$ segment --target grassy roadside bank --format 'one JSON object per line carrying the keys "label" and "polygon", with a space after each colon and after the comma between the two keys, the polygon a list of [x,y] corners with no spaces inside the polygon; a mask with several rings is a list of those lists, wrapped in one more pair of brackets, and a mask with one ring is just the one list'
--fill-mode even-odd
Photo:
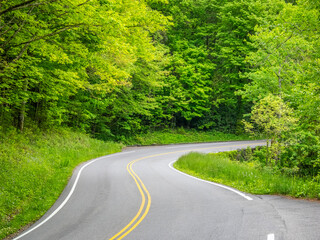
{"label": "grassy roadside bank", "polygon": [[141,145],[164,144],[186,143],[207,142],[226,141],[249,140],[250,136],[246,134],[238,135],[233,134],[229,133],[225,133],[216,131],[198,131],[190,129],[191,130],[180,128],[178,129],[165,129],[161,131],[155,131],[142,134],[126,139],[124,142],[127,145]]}
{"label": "grassy roadside bank", "polygon": [[188,174],[207,180],[227,185],[248,193],[257,194],[276,194],[315,199],[320,199],[320,182],[307,179],[284,175],[285,174],[276,174],[266,169],[261,169],[253,162],[243,163],[230,160],[229,153],[224,153],[205,154],[195,153],[190,153],[180,158],[174,165],[175,168]]}
{"label": "grassy roadside bank", "polygon": [[22,228],[21,227],[40,218],[52,205],[56,200],[66,185],[75,167],[82,162],[101,156],[121,151],[122,145],[117,143],[105,142],[89,138],[88,136],[80,133],[76,133],[66,130],[56,130],[47,132],[27,132],[23,134],[19,134],[14,131],[0,135],[0,240]]}
{"label": "grassy roadside bank", "polygon": [[[73,132],[69,130],[62,129],[45,132],[36,132],[27,130],[24,134],[20,134],[13,130],[6,133],[0,133],[0,240],[15,232],[24,226],[40,218],[52,205],[56,200],[66,185],[71,174],[74,168],[82,162],[101,156],[120,151],[124,145],[112,142],[105,142],[93,139],[84,134]],[[153,132],[146,134],[142,134],[125,142],[128,145],[140,145],[163,144],[195,142],[203,142],[245,140],[250,138],[246,135],[239,136],[217,132],[199,132],[191,130],[178,129],[174,130],[166,130]]]}

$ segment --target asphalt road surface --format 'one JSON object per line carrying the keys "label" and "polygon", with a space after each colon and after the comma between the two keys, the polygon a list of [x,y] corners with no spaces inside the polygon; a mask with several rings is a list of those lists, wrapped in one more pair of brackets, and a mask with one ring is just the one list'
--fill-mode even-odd
{"label": "asphalt road surface", "polygon": [[231,188],[202,181],[184,174],[172,168],[172,162],[190,151],[207,152],[227,151],[252,146],[263,145],[264,141],[247,141],[243,142],[227,142],[127,148],[123,152],[95,159],[83,164],[76,169],[68,185],[54,206],[37,222],[14,239],[33,240],[108,240],[119,239],[136,240],[273,240],[287,239],[298,240],[320,240],[320,203],[303,200],[295,200],[277,196],[257,196],[239,192]]}

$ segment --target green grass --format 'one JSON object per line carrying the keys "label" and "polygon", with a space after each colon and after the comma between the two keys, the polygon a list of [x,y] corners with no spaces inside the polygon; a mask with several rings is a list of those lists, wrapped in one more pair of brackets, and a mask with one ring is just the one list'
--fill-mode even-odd
{"label": "green grass", "polygon": [[[42,132],[28,131],[22,134],[20,134],[13,130],[0,134],[0,239],[18,230],[22,227],[40,218],[53,204],[62,192],[68,181],[74,168],[82,162],[101,156],[120,151],[123,145],[115,143],[99,141],[82,134],[61,129]],[[199,132],[192,130],[176,129],[151,132],[137,136],[126,141],[127,145],[140,145],[163,144],[195,142],[206,142],[250,139],[247,135],[238,136],[214,131],[206,132]]]}
{"label": "green grass", "polygon": [[320,183],[311,180],[278,174],[274,174],[271,170],[260,168],[258,163],[253,162],[243,163],[229,160],[228,153],[205,154],[195,153],[190,153],[180,158],[174,165],[175,168],[186,173],[204,179],[227,185],[248,193],[257,194],[275,194],[286,195],[294,197],[315,198],[320,199]]}
{"label": "green grass", "polygon": [[57,130],[46,132],[30,133],[19,134],[14,131],[0,135],[0,239],[18,230],[23,226],[40,218],[54,203],[66,185],[75,167],[82,162],[101,156],[120,151],[123,145],[110,142],[105,142],[89,138],[85,134],[76,133],[66,130]]}
{"label": "green grass", "polygon": [[155,131],[142,134],[136,136],[128,139],[125,142],[125,144],[130,145],[142,145],[165,144],[186,143],[205,142],[228,141],[241,140],[246,140],[250,139],[250,136],[245,134],[239,135],[232,134],[215,131],[204,131],[188,130],[180,128],[181,129],[167,129],[160,131]]}

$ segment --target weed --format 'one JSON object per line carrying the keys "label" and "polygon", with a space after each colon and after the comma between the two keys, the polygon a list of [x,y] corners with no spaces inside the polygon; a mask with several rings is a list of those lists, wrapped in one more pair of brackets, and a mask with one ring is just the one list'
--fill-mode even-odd
{"label": "weed", "polygon": [[101,156],[120,151],[123,145],[110,142],[105,142],[93,139],[83,134],[73,132],[63,129],[46,132],[27,132],[22,134],[12,131],[0,134],[0,235],[0,239],[16,231],[25,225],[40,218],[52,205],[56,200],[66,185],[73,170],[79,163]]}
{"label": "weed", "polygon": [[234,187],[242,191],[254,194],[278,194],[287,195],[295,197],[303,197],[320,199],[320,182],[311,179],[286,175],[279,172],[276,175],[272,168],[265,167],[261,168],[259,161],[251,162],[230,161],[230,153],[224,153],[206,154],[194,153],[187,154],[181,158],[173,165],[178,169],[189,174],[205,179],[213,181]]}

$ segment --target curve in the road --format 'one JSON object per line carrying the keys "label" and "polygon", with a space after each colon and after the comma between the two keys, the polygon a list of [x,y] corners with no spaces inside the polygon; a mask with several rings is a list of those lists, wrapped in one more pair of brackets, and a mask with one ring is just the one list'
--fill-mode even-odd
{"label": "curve in the road", "polygon": [[[80,169],[75,180],[71,189],[69,193],[62,203],[57,207],[55,211],[53,211],[50,215],[37,225],[27,231],[12,240],[17,240],[21,238],[40,227],[41,226],[53,217],[64,207],[71,197],[77,185],[80,178],[82,172],[85,168],[94,163],[100,160],[110,157],[111,155],[107,156],[105,156],[94,159],[88,162],[83,166]],[[121,154],[126,154],[134,152],[135,151],[129,151],[131,152],[118,153],[118,155]]]}
{"label": "curve in the road", "polygon": [[[151,155],[136,159],[127,164],[127,170],[133,179],[140,193],[141,197],[141,202],[139,210],[129,223],[116,234],[108,240],[121,240],[136,228],[143,220],[147,215],[149,211],[151,204],[151,198],[150,194],[144,184],[140,178],[133,170],[133,165],[138,162],[145,159],[161,156],[178,153],[196,151],[207,150],[211,150],[220,148],[220,146],[213,146],[215,147],[197,148],[186,150],[173,151],[152,155]],[[92,164],[102,159],[110,157],[111,155],[106,156],[92,160],[81,167],[72,186],[70,191],[67,196],[63,201],[50,215],[37,225],[14,239],[17,240],[21,238],[40,227],[59,212],[66,204],[69,200],[75,189],[83,171],[87,167]],[[250,200],[248,196],[248,198],[242,193],[233,189],[224,186],[225,189],[230,190]],[[240,147],[247,146],[247,144],[233,144],[228,147]],[[128,154],[133,152],[124,152],[119,154]],[[261,145],[261,143],[254,143],[251,145]]]}
{"label": "curve in the road", "polygon": [[[147,214],[150,208],[151,204],[151,198],[150,194],[146,188],[142,181],[137,174],[133,171],[132,166],[134,163],[149,157],[145,157],[143,158],[137,159],[130,162],[127,166],[127,170],[131,176],[134,180],[138,188],[142,198],[142,201],[139,209],[138,212],[135,216],[126,227],[125,227],[111,238],[108,240],[113,240],[115,239],[120,240],[124,238],[126,236],[140,224]],[[136,223],[134,222],[138,219],[142,212],[144,208],[146,199],[144,192],[147,194],[147,205],[145,210],[143,214],[140,218]],[[133,224],[134,224],[129,230],[128,228]],[[151,157],[153,156],[148,156]]]}
{"label": "curve in the road", "polygon": [[[133,171],[132,166],[135,163],[144,159],[155,157],[172,154],[183,152],[186,150],[176,151],[158,154],[148,156],[131,161],[127,166],[127,170],[135,182],[141,195],[142,201],[139,209],[137,213],[133,219],[122,229],[116,234],[108,240],[116,240],[114,239],[121,240],[126,236],[132,231],[141,223],[148,213],[151,205],[151,197],[149,192],[142,181],[137,174]],[[243,197],[248,200],[253,200],[253,199],[241,192],[235,189],[219,184],[211,182],[190,176],[195,179],[205,182],[210,183],[225,189],[233,192]],[[218,148],[220,147],[209,147],[207,148],[200,148],[188,150],[189,151],[205,150]],[[173,168],[173,162],[168,166],[171,168],[182,174],[187,175],[187,174],[181,172]],[[147,194],[147,205],[145,210],[142,216],[141,215],[145,205],[146,200],[145,193]],[[242,147],[248,144],[236,144],[232,147]],[[261,143],[257,143],[258,146]]]}

